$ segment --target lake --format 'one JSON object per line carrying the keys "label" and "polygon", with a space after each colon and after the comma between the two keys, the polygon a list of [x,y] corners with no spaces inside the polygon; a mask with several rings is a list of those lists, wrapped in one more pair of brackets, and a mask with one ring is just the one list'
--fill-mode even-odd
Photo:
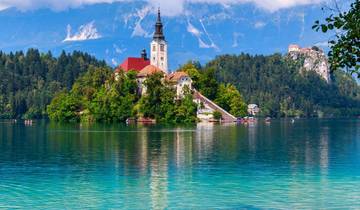
{"label": "lake", "polygon": [[320,209],[328,208],[349,209],[360,209],[360,120],[342,119],[305,120],[299,119],[293,123],[289,120],[279,120],[266,124],[262,122],[248,125],[222,125],[200,124],[192,126],[151,126],[111,124],[84,125],[80,124],[61,124],[39,121],[29,127],[19,122],[15,124],[5,121],[0,121],[0,208],[43,209],[205,209]]}

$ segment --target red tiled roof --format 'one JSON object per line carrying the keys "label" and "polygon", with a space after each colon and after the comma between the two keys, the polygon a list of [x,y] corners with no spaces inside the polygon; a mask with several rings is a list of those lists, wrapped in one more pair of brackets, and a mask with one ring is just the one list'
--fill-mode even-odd
{"label": "red tiled roof", "polygon": [[145,67],[149,65],[150,65],[150,60],[146,60],[143,58],[128,57],[121,65],[120,64],[116,71],[119,71],[121,67],[125,72],[132,70],[136,70],[135,71],[139,72]]}
{"label": "red tiled roof", "polygon": [[299,48],[300,50],[300,46],[295,44],[291,44],[290,43],[289,48]]}
{"label": "red tiled roof", "polygon": [[175,72],[169,75],[168,76],[167,78],[168,80],[176,82],[183,77],[189,77],[187,73],[180,71],[179,72]]}
{"label": "red tiled roof", "polygon": [[138,74],[137,76],[140,77],[146,77],[153,74],[158,73],[164,73],[161,69],[155,66],[151,65],[148,65],[142,69]]}

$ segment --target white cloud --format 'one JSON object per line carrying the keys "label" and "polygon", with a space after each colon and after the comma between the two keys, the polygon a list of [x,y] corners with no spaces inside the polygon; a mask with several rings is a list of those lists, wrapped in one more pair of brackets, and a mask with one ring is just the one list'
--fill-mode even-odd
{"label": "white cloud", "polygon": [[201,24],[204,31],[206,35],[208,40],[211,42],[210,47],[210,48],[214,48],[217,52],[218,51],[220,50],[217,45],[216,45],[207,31],[204,25],[202,20],[199,20],[199,21]]}
{"label": "white cloud", "polygon": [[63,42],[68,42],[81,41],[90,40],[99,39],[102,37],[98,32],[94,24],[94,21],[91,22],[86,24],[79,27],[78,32],[73,35],[71,35],[71,27],[69,24],[67,27],[67,35]]}
{"label": "white cloud", "polygon": [[255,21],[254,27],[257,29],[264,28],[262,27],[266,26],[266,23],[261,21],[257,21],[256,23]]}
{"label": "white cloud", "polygon": [[137,22],[134,28],[133,32],[131,36],[133,37],[137,36],[144,37],[149,37],[150,35],[147,31],[142,28],[140,20],[139,22]]}
{"label": "white cloud", "polygon": [[239,40],[237,40],[241,37],[244,37],[244,34],[242,33],[234,32],[233,35],[233,42],[232,46],[233,48],[237,48],[239,45]]}
{"label": "white cloud", "polygon": [[259,7],[267,10],[272,12],[276,11],[280,9],[284,9],[293,7],[298,6],[304,5],[319,4],[319,3],[327,1],[328,0],[247,0],[241,1],[243,0],[237,0],[244,2],[244,1],[253,3]]}
{"label": "white cloud", "polygon": [[187,31],[197,37],[200,37],[201,36],[201,32],[196,28],[189,22],[188,21]]}
{"label": "white cloud", "polygon": [[9,7],[8,6],[2,3],[0,3],[0,11],[5,9]]}
{"label": "white cloud", "polygon": [[219,50],[217,46],[213,43],[207,44],[199,38],[199,46],[200,48],[204,48],[207,49],[212,48],[218,51]]}
{"label": "white cloud", "polygon": [[189,22],[188,21],[187,31],[198,39],[199,44],[199,48],[210,48],[210,45],[205,44],[203,40],[201,38],[201,34],[202,34],[199,29],[198,29]]}
{"label": "white cloud", "polygon": [[[219,49],[215,43],[213,42],[208,33],[201,20],[198,21],[201,23],[204,32],[202,32],[193,25],[188,21],[187,31],[193,35],[198,39],[199,44],[199,48],[212,48],[218,51]],[[205,43],[202,38],[202,35],[205,34],[210,42],[210,44]]]}
{"label": "white cloud", "polygon": [[151,34],[149,33],[144,29],[143,28],[141,24],[142,21],[151,10],[151,8],[149,7],[144,7],[143,9],[139,10],[138,10],[136,14],[131,14],[131,16],[134,16],[138,18],[133,29],[132,37],[136,36],[145,37],[151,37]]}
{"label": "white cloud", "polygon": [[[161,7],[165,15],[170,16],[175,16],[183,13],[185,9],[187,4],[205,3],[210,4],[220,4],[226,7],[233,5],[248,3],[253,3],[258,7],[268,11],[273,12],[281,9],[293,7],[301,5],[305,5],[318,4],[322,2],[329,1],[327,0],[170,0],[141,0],[146,2],[150,5],[154,7]],[[100,3],[108,3],[130,1],[132,0],[60,0],[62,1],[56,0],[0,0],[0,10],[10,7],[15,7],[21,10],[25,10],[43,8],[50,8],[56,10],[63,10],[69,8],[74,8],[86,5]],[[141,1],[139,0],[133,0],[136,1]]]}
{"label": "white cloud", "polygon": [[115,67],[116,65],[117,67],[118,63],[114,57],[113,59],[112,57],[111,62]]}
{"label": "white cloud", "polygon": [[41,8],[50,8],[54,10],[63,10],[69,8],[74,8],[79,7],[85,5],[100,3],[109,3],[125,1],[126,0],[60,0],[8,0],[0,0],[0,8],[4,8],[15,7],[19,9],[24,11],[27,10],[31,10]]}
{"label": "white cloud", "polygon": [[172,16],[178,15],[183,13],[185,9],[187,4],[201,4],[205,3],[210,4],[219,4],[225,7],[225,8],[229,8],[233,5],[245,4],[246,3],[251,3],[262,9],[272,12],[282,9],[290,8],[295,6],[308,5],[319,4],[319,3],[328,1],[330,0],[170,0],[147,0],[150,4],[156,7],[160,6],[164,12],[165,15]]}
{"label": "white cloud", "polygon": [[113,47],[116,53],[118,54],[122,54],[128,49],[125,48],[123,49],[118,46],[119,45],[113,44]]}

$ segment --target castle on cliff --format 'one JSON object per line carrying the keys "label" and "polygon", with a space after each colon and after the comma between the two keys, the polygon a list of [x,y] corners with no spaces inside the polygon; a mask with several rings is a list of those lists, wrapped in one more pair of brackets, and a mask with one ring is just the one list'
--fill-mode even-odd
{"label": "castle on cliff", "polygon": [[297,60],[301,57],[304,59],[303,70],[308,71],[313,71],[315,72],[323,79],[328,83],[332,82],[331,81],[331,74],[330,72],[328,60],[323,50],[318,47],[314,46],[310,48],[302,48],[298,45],[292,44],[288,46],[288,53],[291,58],[295,60]]}

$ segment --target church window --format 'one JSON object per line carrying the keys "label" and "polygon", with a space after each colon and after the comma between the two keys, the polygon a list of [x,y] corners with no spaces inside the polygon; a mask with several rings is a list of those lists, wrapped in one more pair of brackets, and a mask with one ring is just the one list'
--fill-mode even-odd
{"label": "church window", "polygon": [[164,59],[164,57],[161,57],[161,61],[165,60]]}
{"label": "church window", "polygon": [[160,51],[162,51],[163,52],[165,47],[164,46],[162,43],[160,46]]}
{"label": "church window", "polygon": [[153,45],[153,51],[156,51],[156,47],[157,46]]}

